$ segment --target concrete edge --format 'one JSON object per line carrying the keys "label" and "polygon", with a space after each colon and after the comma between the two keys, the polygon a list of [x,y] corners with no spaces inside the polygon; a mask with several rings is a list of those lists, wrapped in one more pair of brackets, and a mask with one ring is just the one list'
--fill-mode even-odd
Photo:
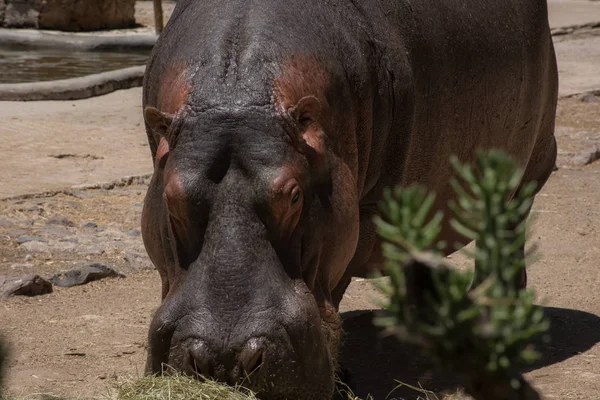
{"label": "concrete edge", "polygon": [[600,96],[600,88],[596,89],[586,90],[585,91],[579,92],[569,93],[562,95],[561,94],[558,98],[559,100],[568,99],[576,97],[582,97],[587,95]]}
{"label": "concrete edge", "polygon": [[20,101],[43,100],[71,100],[84,99],[109,93],[120,89],[124,89],[141,86],[146,67],[142,65],[74,78],[68,79],[48,81],[7,84],[0,84],[0,101]]}
{"label": "concrete edge", "polygon": [[567,35],[575,33],[582,31],[592,30],[600,28],[600,21],[592,22],[584,24],[559,27],[551,29],[551,36],[560,36]]}
{"label": "concrete edge", "polygon": [[[0,28],[0,44],[29,46],[33,48],[57,48],[87,51],[151,50],[158,38],[158,35],[140,34],[118,35],[101,35],[85,34],[87,35],[39,30],[25,30],[4,28]],[[553,36],[565,35],[579,31],[600,28],[600,21],[583,24],[552,28],[551,32]]]}
{"label": "concrete edge", "polygon": [[20,30],[0,28],[0,44],[5,45],[14,45],[25,46],[33,48],[57,48],[84,51],[122,51],[126,50],[145,51],[150,51],[153,47],[158,37],[155,35],[139,34],[114,36],[94,35],[80,35],[64,33],[51,33],[42,31]]}
{"label": "concrete edge", "polygon": [[111,190],[118,187],[124,187],[139,184],[148,184],[152,176],[152,172],[147,174],[127,176],[113,181],[89,184],[75,185],[68,188],[46,191],[35,193],[29,193],[11,196],[0,198],[0,202],[22,200],[36,198],[52,197],[59,194],[72,195],[74,192],[82,190]]}

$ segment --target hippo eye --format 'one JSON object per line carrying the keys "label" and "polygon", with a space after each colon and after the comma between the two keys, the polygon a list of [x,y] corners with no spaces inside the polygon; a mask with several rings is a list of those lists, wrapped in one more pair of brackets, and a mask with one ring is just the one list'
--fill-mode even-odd
{"label": "hippo eye", "polygon": [[300,198],[300,191],[296,189],[296,190],[293,195],[292,200],[292,204],[293,204],[297,203]]}

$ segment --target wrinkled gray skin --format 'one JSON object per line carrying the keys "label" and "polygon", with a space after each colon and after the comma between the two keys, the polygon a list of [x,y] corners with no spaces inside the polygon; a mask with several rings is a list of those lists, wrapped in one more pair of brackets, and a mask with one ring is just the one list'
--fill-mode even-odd
{"label": "wrinkled gray skin", "polygon": [[[155,170],[146,198],[142,223],[144,243],[163,280],[162,303],[150,326],[148,372],[160,373],[163,363],[188,373],[208,375],[233,384],[249,374],[246,383],[265,399],[326,399],[331,397],[340,329],[336,309],[352,276],[364,276],[381,267],[381,256],[372,221],[385,186],[418,182],[436,192],[439,209],[451,198],[449,156],[456,153],[462,161],[473,161],[476,148],[500,148],[508,152],[525,170],[523,181],[545,182],[553,167],[557,148],[553,136],[557,89],[557,71],[544,0],[421,0],[315,0],[293,1],[271,0],[180,0],[151,56],[144,84],[144,114]],[[446,223],[441,239],[450,243],[463,240],[451,232]]]}

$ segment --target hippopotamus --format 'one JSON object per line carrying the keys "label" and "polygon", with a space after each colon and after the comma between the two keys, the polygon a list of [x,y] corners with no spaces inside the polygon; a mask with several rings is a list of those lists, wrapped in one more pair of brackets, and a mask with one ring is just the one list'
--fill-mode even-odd
{"label": "hippopotamus", "polygon": [[[352,278],[369,276],[384,264],[374,223],[385,188],[418,183],[436,194],[435,210],[448,211],[446,204],[453,198],[451,155],[468,164],[475,161],[477,149],[502,149],[523,169],[522,184],[533,181],[541,188],[553,170],[557,151],[554,130],[557,95],[557,67],[544,0],[466,0],[447,2],[435,0],[253,0],[179,0],[149,59],[143,85],[143,112],[154,168],[143,208],[142,227],[144,245],[162,280],[162,301],[150,325],[147,372],[157,374],[165,368],[234,384],[241,381],[264,399],[330,399],[333,393],[341,331],[338,307]],[[467,244],[450,227],[447,212],[439,240]],[[525,274],[518,284],[526,286]]]}

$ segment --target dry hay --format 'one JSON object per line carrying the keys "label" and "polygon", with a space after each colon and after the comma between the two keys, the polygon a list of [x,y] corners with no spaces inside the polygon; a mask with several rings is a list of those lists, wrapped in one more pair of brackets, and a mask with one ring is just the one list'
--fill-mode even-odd
{"label": "dry hay", "polygon": [[175,375],[167,377],[146,377],[134,380],[123,380],[117,386],[117,391],[116,398],[120,400],[201,400],[257,400],[257,397],[250,391],[242,386],[232,387],[206,379],[198,380],[182,375]]}

